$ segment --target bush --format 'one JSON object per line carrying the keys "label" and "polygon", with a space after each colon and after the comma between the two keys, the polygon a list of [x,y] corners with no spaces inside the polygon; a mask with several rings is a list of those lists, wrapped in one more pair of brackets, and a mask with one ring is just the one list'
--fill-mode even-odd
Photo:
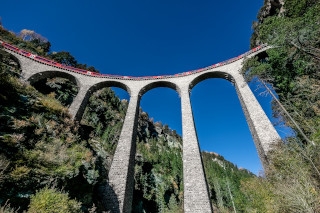
{"label": "bush", "polygon": [[61,192],[53,188],[49,188],[45,187],[46,188],[39,190],[36,194],[31,196],[31,201],[29,207],[28,213],[74,213],[83,212],[80,210],[81,204],[81,203],[69,198],[67,193]]}

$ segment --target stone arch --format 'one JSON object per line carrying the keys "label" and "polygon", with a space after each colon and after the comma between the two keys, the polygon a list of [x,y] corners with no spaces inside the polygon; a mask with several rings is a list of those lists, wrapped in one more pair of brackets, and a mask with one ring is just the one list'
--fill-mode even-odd
{"label": "stone arch", "polygon": [[15,56],[16,55],[9,53],[11,52],[7,52],[9,55],[10,59],[17,63],[18,67],[18,68],[21,72],[22,68],[22,64],[19,58]]}
{"label": "stone arch", "polygon": [[199,83],[210,78],[219,78],[227,80],[233,84],[234,84],[234,79],[232,75],[228,73],[221,71],[211,71],[213,72],[208,72],[198,76],[190,82],[189,87],[189,92],[195,86]]}
{"label": "stone arch", "polygon": [[91,93],[92,95],[92,93],[105,87],[117,87],[122,89],[129,93],[130,96],[131,94],[131,90],[129,86],[124,83],[120,82],[121,81],[111,80],[105,80],[107,81],[103,81],[93,85],[89,88],[89,90]]}
{"label": "stone arch", "polygon": [[[46,70],[48,71],[43,71],[32,75],[28,78],[26,80],[39,91],[44,94],[50,94],[48,93],[54,92],[57,96],[62,105],[68,107],[73,103],[74,99],[78,94],[79,93],[82,86],[82,82],[79,81],[82,79],[78,79],[77,76],[71,74],[66,72],[53,70]],[[53,80],[53,82],[57,83],[57,86],[50,86],[50,81]],[[64,82],[64,79],[61,83],[59,79],[55,79],[57,78],[65,79],[68,81]],[[59,98],[62,97],[62,99]],[[63,93],[64,95],[61,94]]]}
{"label": "stone arch", "polygon": [[280,137],[269,119],[262,108],[260,104],[256,99],[254,95],[249,86],[242,75],[238,72],[232,72],[232,74],[222,71],[211,71],[198,76],[190,82],[189,87],[189,91],[196,85],[202,81],[211,78],[220,78],[225,79],[229,81],[233,84],[240,102],[241,106],[251,133],[257,151],[263,167],[267,168],[268,164],[268,160],[267,155],[269,150],[271,150],[271,145],[276,143],[280,141]]}
{"label": "stone arch", "polygon": [[27,81],[29,81],[31,85],[37,82],[38,81],[42,80],[46,78],[51,78],[58,77],[65,78],[69,80],[73,83],[77,85],[79,88],[81,85],[81,84],[78,78],[70,73],[59,71],[42,71],[44,72],[40,72],[33,75],[28,78]]}
{"label": "stone arch", "polygon": [[[181,111],[179,112],[180,107],[175,107],[174,103],[180,103],[180,89],[176,83],[174,82],[163,80],[156,80],[143,85],[139,92],[138,96],[142,98],[141,104],[139,100],[139,106],[144,110],[139,112],[149,112],[144,108],[144,104],[148,103],[148,106],[152,102],[156,103],[155,105],[159,106],[161,112],[164,107],[168,107],[166,111],[173,111],[178,110],[179,124],[182,128],[181,117]],[[164,117],[158,114],[159,117],[155,120],[154,126],[149,123],[139,122],[139,128],[140,132],[136,130],[138,139],[134,142],[137,146],[136,152],[139,153],[138,149],[138,144],[143,144],[147,143],[151,144],[151,142],[143,139],[149,138],[150,140],[154,137],[159,137],[156,143],[165,143],[169,145],[169,146],[173,146],[178,144],[170,145],[171,142],[169,136],[170,133],[166,131],[169,129],[165,129],[165,126],[168,127],[168,120],[164,121]],[[150,172],[153,166],[151,161],[144,161],[142,168],[143,173],[147,173],[151,174]],[[132,208],[139,206],[136,201],[141,195],[134,190],[132,197]],[[168,95],[175,100],[170,100],[170,103],[166,103],[166,96],[161,94],[165,89],[167,93],[171,93]],[[175,194],[169,189],[165,189],[162,196],[168,197]],[[152,209],[154,210],[158,207],[152,202],[146,202],[147,209]],[[178,157],[177,161],[183,163],[182,155]],[[181,178],[177,183],[181,185],[183,177],[181,173]],[[155,96],[152,92],[159,92],[159,94]],[[179,201],[183,201],[184,198],[179,197]],[[155,121],[162,123],[157,126]],[[157,128],[161,128],[161,134],[157,129]],[[147,118],[149,119],[152,117],[147,115]],[[160,152],[159,155],[163,155],[165,154]],[[157,98],[159,102],[155,100]],[[155,135],[151,134],[155,132]],[[146,97],[148,96],[151,100]],[[147,135],[145,133],[148,131]],[[179,135],[182,133],[178,133]],[[183,172],[181,168],[181,172]],[[182,152],[182,146],[181,149]]]}
{"label": "stone arch", "polygon": [[[79,94],[79,100],[82,103],[74,103],[74,104],[79,106],[77,107],[71,106],[71,111],[75,108],[75,112],[72,112],[75,116],[76,121],[77,120],[81,120],[82,117],[85,109],[90,97],[94,92],[106,87],[118,87],[125,90],[127,92],[131,95],[131,90],[129,86],[119,81],[113,80],[107,80],[103,81],[87,87],[80,88],[80,92],[78,93],[82,93],[84,94]],[[79,101],[77,100],[75,100],[75,102]]]}
{"label": "stone arch", "polygon": [[172,82],[168,81],[156,81],[151,83],[150,83],[146,85],[140,90],[139,95],[141,97],[146,93],[151,90],[155,88],[162,87],[170,88],[174,90],[180,95],[180,89],[178,85]]}

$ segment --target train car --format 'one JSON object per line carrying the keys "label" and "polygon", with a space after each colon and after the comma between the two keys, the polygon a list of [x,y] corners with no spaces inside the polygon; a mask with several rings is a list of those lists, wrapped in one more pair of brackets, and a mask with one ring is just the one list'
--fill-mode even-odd
{"label": "train car", "polygon": [[59,68],[63,67],[62,66],[62,64],[57,62],[53,62],[55,63],[55,67],[56,66]]}
{"label": "train car", "polygon": [[74,67],[74,70],[81,73],[86,74],[87,72],[87,70],[82,69]]}
{"label": "train car", "polygon": [[37,55],[35,55],[35,59],[41,62],[51,65],[52,63],[52,61],[48,59],[41,57]]}
{"label": "train car", "polygon": [[86,72],[91,72],[91,76],[101,76],[101,74],[96,72],[88,71]]}
{"label": "train car", "polygon": [[243,58],[244,54],[242,54],[238,56],[238,60],[242,58]]}
{"label": "train car", "polygon": [[30,57],[31,53],[21,49],[20,48],[19,53],[27,57]]}
{"label": "train car", "polygon": [[150,76],[143,76],[143,78],[142,76],[143,80],[149,80],[150,78]]}
{"label": "train car", "polygon": [[110,76],[110,74],[101,74],[101,76],[105,78],[109,78]]}
{"label": "train car", "polygon": [[19,48],[18,48],[14,46],[4,42],[3,44],[5,48],[7,48],[15,52],[19,52]]}
{"label": "train car", "polygon": [[206,68],[201,68],[195,71],[198,73],[206,70]]}
{"label": "train car", "polygon": [[159,79],[161,77],[159,76],[153,76],[150,78],[155,79]]}

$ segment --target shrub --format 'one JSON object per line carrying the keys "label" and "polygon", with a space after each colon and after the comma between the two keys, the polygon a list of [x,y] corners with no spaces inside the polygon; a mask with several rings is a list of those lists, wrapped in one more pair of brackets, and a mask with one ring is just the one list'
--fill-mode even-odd
{"label": "shrub", "polygon": [[69,198],[67,193],[61,192],[53,188],[51,188],[45,187],[37,192],[36,194],[31,196],[31,201],[29,206],[28,213],[74,213],[83,212],[80,210],[81,204],[81,203]]}

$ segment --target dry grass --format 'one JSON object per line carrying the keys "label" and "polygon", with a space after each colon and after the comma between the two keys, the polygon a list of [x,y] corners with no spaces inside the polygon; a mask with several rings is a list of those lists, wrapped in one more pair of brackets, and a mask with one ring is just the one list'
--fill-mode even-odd
{"label": "dry grass", "polygon": [[39,101],[41,105],[47,108],[50,112],[62,114],[67,114],[68,110],[67,108],[62,105],[59,101],[49,95],[50,96],[45,96],[41,98],[40,99]]}
{"label": "dry grass", "polygon": [[15,210],[14,208],[11,208],[9,203],[8,202],[7,200],[6,203],[2,206],[0,206],[0,213],[18,213],[18,210],[20,209]]}
{"label": "dry grass", "polygon": [[5,171],[8,167],[10,163],[6,158],[4,155],[0,155],[0,182],[2,182],[4,180],[5,176],[4,171],[5,173]]}

